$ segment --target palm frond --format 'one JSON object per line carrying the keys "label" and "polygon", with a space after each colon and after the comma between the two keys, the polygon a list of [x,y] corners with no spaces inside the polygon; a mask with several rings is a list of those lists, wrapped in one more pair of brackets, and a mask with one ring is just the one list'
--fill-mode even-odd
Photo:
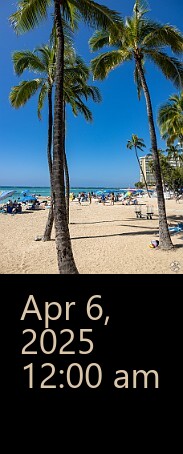
{"label": "palm frond", "polygon": [[146,56],[156,64],[163,73],[167,79],[171,80],[176,87],[178,88],[182,88],[183,86],[183,66],[182,62],[177,59],[173,57],[168,56],[167,54],[161,51],[146,49]]}
{"label": "palm frond", "polygon": [[142,152],[143,150],[143,148],[146,147],[146,146],[143,139],[138,137],[136,134],[132,134],[132,139],[127,141],[127,147],[128,149],[132,149],[134,147],[140,149]]}
{"label": "palm frond", "polygon": [[23,33],[39,25],[40,21],[41,21],[47,17],[47,10],[50,5],[51,5],[52,1],[53,0],[20,0],[18,3],[18,8],[16,12],[10,16],[10,21],[13,27],[17,33]]}
{"label": "palm frond", "polygon": [[90,97],[94,102],[101,102],[102,98],[101,97],[100,91],[99,91],[98,87],[92,86],[88,86],[90,85],[85,84],[85,86],[81,86],[76,87],[75,91],[76,95],[83,96],[84,96],[87,101]]}
{"label": "palm frond", "polygon": [[148,11],[149,13],[148,2],[145,0],[136,0],[136,1],[133,8],[134,15],[138,20],[145,15]]}
{"label": "palm frond", "polygon": [[75,62],[75,64],[74,62],[76,68],[78,69],[78,73],[80,73],[80,76],[84,78],[85,80],[89,78],[90,72],[89,68],[84,61],[80,56],[76,55]]}
{"label": "palm frond", "polygon": [[75,100],[75,112],[73,109],[73,113],[77,116],[79,113],[83,115],[86,121],[92,122],[93,120],[92,112],[90,110],[81,100]]}
{"label": "palm frond", "polygon": [[48,93],[48,84],[46,83],[44,83],[41,88],[39,95],[38,102],[38,117],[40,121],[41,119],[41,112],[44,105],[44,103]]}
{"label": "palm frond", "polygon": [[101,31],[96,31],[90,39],[89,42],[90,49],[93,51],[96,51],[100,49],[105,46],[109,45],[110,41],[110,35],[108,31],[106,30],[99,30]]}
{"label": "palm frond", "polygon": [[[183,52],[183,36],[181,32],[179,30],[172,26],[167,24],[162,26],[163,25],[159,24],[154,23],[154,29],[151,31],[144,37],[143,44],[148,47],[156,47],[169,46],[174,54],[182,54]],[[147,27],[146,30],[147,32]]]}
{"label": "palm frond", "polygon": [[33,71],[35,73],[46,73],[47,69],[45,62],[37,55],[35,53],[28,50],[24,51],[13,52],[12,58],[15,72],[19,77],[25,70]]}
{"label": "palm frond", "polygon": [[44,46],[39,47],[41,46],[37,47],[34,51],[34,55],[36,53],[40,54],[40,59],[44,66],[47,72],[51,60],[52,58],[52,54],[55,54],[55,51],[52,46],[51,48],[49,45],[42,45]]}
{"label": "palm frond", "polygon": [[18,86],[14,86],[11,91],[9,97],[10,102],[11,104],[14,108],[18,108],[26,104],[26,103],[37,91],[41,86],[43,83],[43,79],[35,79],[31,81],[25,81],[21,82]]}
{"label": "palm frond", "polygon": [[132,149],[134,145],[133,144],[129,139],[127,143],[127,148],[131,150]]}
{"label": "palm frond", "polygon": [[21,75],[24,71],[25,70],[30,70],[36,73],[41,73],[46,71],[46,68],[43,62],[39,57],[34,54],[36,53],[27,50],[25,51],[17,51],[13,53],[12,58],[15,72],[17,75]]}
{"label": "palm frond", "polygon": [[109,27],[113,27],[113,30],[117,29],[117,23],[121,23],[121,18],[119,14],[115,11],[108,8],[107,7],[97,3],[97,2],[90,0],[80,0],[78,3],[78,0],[70,0],[69,3],[74,5],[75,6],[82,17],[90,26],[94,27],[98,27],[98,26],[104,29],[108,29]]}
{"label": "palm frond", "polygon": [[183,112],[183,90],[180,94],[180,96],[176,95],[178,94],[173,94],[169,97],[169,101],[172,102],[173,102],[180,106],[180,108]]}
{"label": "palm frond", "polygon": [[107,52],[100,55],[95,58],[91,61],[91,69],[93,73],[94,79],[98,79],[103,80],[108,74],[113,69],[121,64],[125,61],[132,59],[132,55],[128,51],[128,49],[126,52],[122,50],[116,50],[108,52]]}
{"label": "palm frond", "polygon": [[64,35],[69,29],[76,30],[78,29],[78,23],[80,19],[80,17],[75,5],[71,4],[71,2],[69,1],[67,1],[63,3],[63,17],[64,23],[63,21]]}
{"label": "palm frond", "polygon": [[98,103],[102,101],[102,97],[99,89],[97,88],[99,87],[92,86],[88,86],[88,96],[92,98],[93,101]]}

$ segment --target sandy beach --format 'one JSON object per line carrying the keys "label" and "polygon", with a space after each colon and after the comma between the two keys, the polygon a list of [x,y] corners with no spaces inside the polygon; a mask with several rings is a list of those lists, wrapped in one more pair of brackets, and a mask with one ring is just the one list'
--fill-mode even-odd
{"label": "sandy beach", "polygon": [[[118,202],[113,207],[108,203],[104,206],[103,204],[94,202],[90,205],[86,201],[80,205],[76,202],[71,202],[70,213],[70,232],[74,256],[80,274],[86,274],[183,274],[183,233],[171,235],[175,248],[171,251],[163,251],[158,248],[152,250],[149,246],[151,240],[158,239],[158,219],[156,198],[149,203],[154,206],[153,220],[137,219],[134,205],[125,206]],[[35,237],[43,234],[48,213],[48,209],[35,211],[24,211],[20,214],[13,215],[7,214],[0,214],[0,241],[1,245],[0,266],[0,274],[58,274],[54,234],[50,242],[35,241]],[[183,216],[183,199],[178,204],[173,200],[167,200],[166,204],[168,223],[174,225],[178,222],[182,222]],[[150,202],[146,199],[140,199],[142,214],[146,213],[146,204]],[[174,264],[178,261],[178,269]]]}

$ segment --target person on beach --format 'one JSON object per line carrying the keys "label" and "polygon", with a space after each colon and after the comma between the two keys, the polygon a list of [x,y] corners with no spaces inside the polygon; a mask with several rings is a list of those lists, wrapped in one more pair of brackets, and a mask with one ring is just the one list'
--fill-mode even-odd
{"label": "person on beach", "polygon": [[101,200],[103,204],[104,206],[105,204],[105,195],[103,194],[102,193]]}
{"label": "person on beach", "polygon": [[114,205],[114,192],[112,192],[111,195],[111,205]]}
{"label": "person on beach", "polygon": [[88,194],[88,199],[90,204],[91,204],[92,198],[90,191]]}
{"label": "person on beach", "polygon": [[78,196],[78,201],[81,206],[81,193],[79,193]]}

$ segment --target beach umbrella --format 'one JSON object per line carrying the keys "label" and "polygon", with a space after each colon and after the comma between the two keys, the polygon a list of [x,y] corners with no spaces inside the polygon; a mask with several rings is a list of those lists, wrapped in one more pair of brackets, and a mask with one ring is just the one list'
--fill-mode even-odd
{"label": "beach umbrella", "polygon": [[29,189],[21,191],[22,196],[24,196],[31,195]]}
{"label": "beach umbrella", "polygon": [[127,191],[124,197],[129,197],[133,194],[132,193],[131,191]]}
{"label": "beach umbrella", "polygon": [[37,198],[33,196],[29,195],[26,195],[19,200],[22,202],[32,202],[37,200]]}
{"label": "beach umbrella", "polygon": [[3,200],[8,198],[12,196],[16,191],[14,190],[10,191],[3,191],[0,195],[0,200]]}

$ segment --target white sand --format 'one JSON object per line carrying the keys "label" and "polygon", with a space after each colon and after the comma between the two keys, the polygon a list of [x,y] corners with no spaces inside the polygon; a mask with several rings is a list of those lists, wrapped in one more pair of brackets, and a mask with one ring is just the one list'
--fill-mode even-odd
{"label": "white sand", "polygon": [[[94,203],[90,205],[86,202],[81,205],[75,202],[71,202],[70,215],[70,231],[74,256],[80,274],[85,274],[168,274],[183,273],[183,233],[172,235],[172,242],[176,247],[171,251],[163,251],[159,249],[151,249],[149,245],[151,240],[159,238],[155,235],[158,231],[158,220],[156,200],[152,199],[150,203],[155,209],[153,220],[137,219],[134,210],[135,206],[123,206],[119,203],[113,206]],[[14,215],[6,214],[0,214],[0,242],[1,246],[0,269],[0,274],[54,274],[58,273],[54,234],[51,242],[35,241],[35,236],[43,234],[48,213],[48,209],[32,212],[26,211],[21,214]],[[171,200],[166,201],[168,223],[182,222],[183,216],[183,201],[177,203]],[[174,271],[172,267],[174,262],[179,262],[179,271]],[[142,204],[142,213],[146,214],[146,206]],[[142,199],[144,204],[150,201]]]}

